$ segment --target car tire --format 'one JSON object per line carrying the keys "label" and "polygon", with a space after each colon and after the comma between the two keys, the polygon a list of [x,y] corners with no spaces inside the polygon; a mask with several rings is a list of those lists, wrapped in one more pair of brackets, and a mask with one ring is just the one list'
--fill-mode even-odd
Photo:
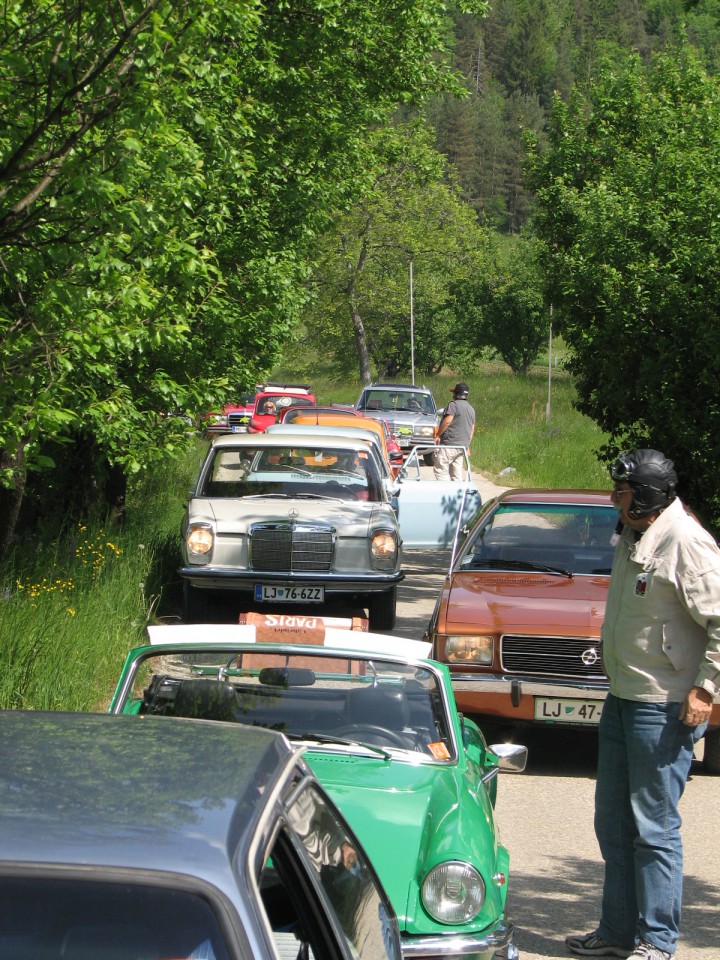
{"label": "car tire", "polygon": [[427,452],[423,454],[423,461],[426,466],[434,466],[435,462],[435,451],[430,451],[432,452]]}
{"label": "car tire", "polygon": [[373,595],[368,600],[369,627],[370,631],[380,632],[394,629],[396,618],[396,588],[394,587],[387,592]]}
{"label": "car tire", "polygon": [[716,727],[706,732],[704,736],[704,750],[703,767],[709,773],[715,775],[720,775],[720,727]]}
{"label": "car tire", "polygon": [[183,584],[183,621],[190,624],[197,623],[206,623],[211,621],[210,614],[211,605],[210,602],[211,595],[209,591],[195,588],[186,580]]}

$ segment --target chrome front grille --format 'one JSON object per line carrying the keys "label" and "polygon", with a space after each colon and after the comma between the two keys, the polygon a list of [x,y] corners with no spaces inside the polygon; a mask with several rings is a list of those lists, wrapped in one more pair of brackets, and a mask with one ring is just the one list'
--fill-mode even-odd
{"label": "chrome front grille", "polygon": [[334,529],[325,525],[316,525],[305,522],[288,521],[284,522],[253,524],[250,529],[250,559],[252,569],[276,572],[329,572],[332,567],[334,548]]}
{"label": "chrome front grille", "polygon": [[599,639],[544,636],[530,636],[504,635],[501,639],[501,660],[503,668],[506,672],[521,674],[526,677],[546,678],[550,677],[577,678],[594,681],[606,680],[601,655],[601,643]]}
{"label": "chrome front grille", "polygon": [[250,419],[250,414],[239,412],[230,412],[227,417],[229,427],[235,427],[248,424]]}

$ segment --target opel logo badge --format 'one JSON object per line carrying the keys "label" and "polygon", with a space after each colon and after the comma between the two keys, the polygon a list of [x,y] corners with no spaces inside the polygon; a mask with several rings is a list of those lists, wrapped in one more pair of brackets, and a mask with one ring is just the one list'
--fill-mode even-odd
{"label": "opel logo badge", "polygon": [[292,519],[296,519],[299,515],[299,511],[295,508],[291,508],[288,512],[288,516]]}
{"label": "opel logo badge", "polygon": [[592,666],[598,662],[600,658],[599,654],[595,648],[589,648],[584,650],[581,656],[582,663],[586,666]]}

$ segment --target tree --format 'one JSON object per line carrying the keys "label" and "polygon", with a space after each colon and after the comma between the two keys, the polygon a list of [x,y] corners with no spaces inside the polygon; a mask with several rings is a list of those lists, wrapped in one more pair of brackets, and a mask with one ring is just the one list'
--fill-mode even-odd
{"label": "tree", "polygon": [[718,530],[720,526],[720,477],[716,468],[720,451],[720,406],[716,389],[720,373],[720,268],[717,253],[720,241],[720,87],[687,52],[682,57],[661,57],[646,70],[637,59],[620,72],[609,72],[582,97],[577,94],[570,104],[555,103],[547,151],[534,151],[530,171],[540,204],[535,227],[544,244],[549,298],[558,309],[559,328],[574,351],[570,367],[577,380],[579,407],[611,435],[603,457],[610,458],[619,447],[648,446],[662,449],[677,462],[682,491]]}
{"label": "tree", "polygon": [[[276,360],[304,301],[305,249],[332,210],[347,204],[368,184],[365,135],[398,105],[456,84],[444,55],[445,9],[441,0],[390,3],[371,0],[261,3],[248,0],[95,0],[62,4],[8,0],[0,27],[0,334],[0,483],[9,491],[2,506],[16,513],[29,472],[51,471],[60,445],[81,442],[96,451],[99,470],[118,465],[126,474],[179,449],[184,441],[176,420],[159,414],[176,408],[194,414],[261,376]],[[467,9],[484,10],[482,0],[467,0]]]}
{"label": "tree", "polygon": [[378,132],[373,170],[375,174],[373,188],[346,214],[340,216],[315,255],[317,265],[313,275],[314,303],[306,320],[309,340],[323,343],[344,370],[355,360],[363,382],[369,382],[374,375],[395,377],[411,369],[409,269],[413,263],[416,324],[416,361],[419,368],[430,372],[446,361],[448,343],[444,328],[432,325],[438,309],[446,303],[448,285],[453,279],[471,272],[481,258],[486,236],[477,226],[473,211],[461,201],[452,182],[445,179],[447,171],[444,160],[430,145],[430,133],[413,124]]}
{"label": "tree", "polygon": [[548,339],[549,313],[545,301],[541,275],[537,261],[537,243],[523,238],[510,238],[502,242],[495,242],[484,270],[460,281],[452,290],[452,310],[470,360],[485,348],[490,348],[516,373],[525,375]]}

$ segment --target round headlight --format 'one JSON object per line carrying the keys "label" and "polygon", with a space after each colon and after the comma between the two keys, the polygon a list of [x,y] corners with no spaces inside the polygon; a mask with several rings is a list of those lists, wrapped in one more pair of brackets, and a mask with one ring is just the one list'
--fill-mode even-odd
{"label": "round headlight", "polygon": [[397,552],[397,541],[393,532],[388,530],[382,530],[374,533],[370,546],[373,558],[380,561],[391,561],[394,563]]}
{"label": "round headlight", "polygon": [[422,885],[422,897],[425,908],[434,920],[448,924],[459,924],[466,923],[473,919],[481,909],[485,896],[485,885],[479,873],[471,864],[458,861],[448,861],[437,866],[430,871]]}
{"label": "round headlight", "polygon": [[189,551],[195,554],[204,555],[209,553],[212,549],[214,541],[214,535],[212,529],[206,525],[194,525],[189,528],[186,539],[187,546]]}
{"label": "round headlight", "polygon": [[453,663],[473,663],[485,665],[490,665],[493,661],[493,637],[484,635],[450,635],[446,636],[445,655],[447,661]]}

